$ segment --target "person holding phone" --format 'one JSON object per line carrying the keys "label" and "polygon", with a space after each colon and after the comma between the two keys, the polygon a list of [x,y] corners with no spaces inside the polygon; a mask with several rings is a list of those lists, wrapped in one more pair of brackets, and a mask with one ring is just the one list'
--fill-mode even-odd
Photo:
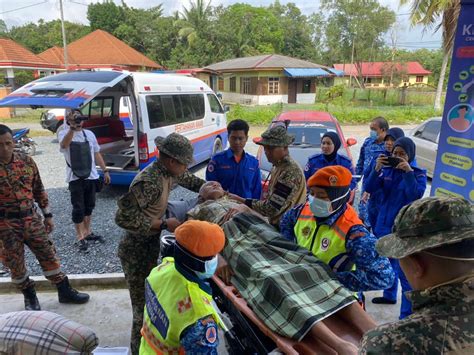
{"label": "person holding phone", "polygon": [[[393,150],[395,141],[400,138],[405,136],[404,132],[401,128],[393,127],[388,130],[384,139],[384,145],[385,151],[378,154],[372,159],[368,166],[364,171],[363,180],[367,180],[370,174],[374,169],[376,164],[377,158],[381,155],[390,156]],[[379,191],[372,195],[371,195],[367,202],[367,213],[372,231],[375,226],[377,215],[380,210],[381,200],[382,198],[381,191]],[[414,164],[415,160],[410,164]]]}
{"label": "person holding phone", "polygon": [[63,153],[67,164],[66,171],[66,180],[71,195],[72,211],[72,220],[75,226],[76,234],[80,251],[87,251],[88,247],[87,241],[95,240],[103,243],[104,239],[100,236],[93,233],[91,229],[91,215],[95,205],[96,193],[100,178],[95,165],[99,165],[104,173],[104,180],[105,184],[109,184],[111,180],[110,176],[100,152],[100,147],[93,132],[82,128],[83,122],[89,118],[83,115],[80,110],[68,110],[65,118],[66,126],[59,134],[58,138],[60,145],[60,152]]}
{"label": "person holding phone", "polygon": [[[378,215],[373,230],[376,237],[379,238],[391,233],[395,218],[400,210],[406,205],[418,199],[422,198],[426,188],[427,179],[425,170],[415,167],[413,163],[416,152],[416,147],[413,141],[407,137],[401,137],[395,141],[394,147],[391,156],[382,154],[377,158],[374,170],[370,174],[364,185],[364,189],[371,194],[377,193],[381,193],[381,202]],[[402,290],[402,302],[401,306],[400,319],[404,318],[411,314],[411,304],[405,296],[404,292],[412,290],[396,259],[390,259],[391,264],[397,277],[393,285],[384,291],[383,297],[375,298],[372,302],[382,304],[395,304],[397,299],[398,283],[398,279],[400,279]]]}

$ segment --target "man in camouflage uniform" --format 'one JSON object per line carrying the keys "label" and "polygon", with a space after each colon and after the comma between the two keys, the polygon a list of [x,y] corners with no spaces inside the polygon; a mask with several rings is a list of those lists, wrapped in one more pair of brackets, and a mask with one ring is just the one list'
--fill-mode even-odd
{"label": "man in camouflage uniform", "polygon": [[132,354],[138,354],[140,343],[140,330],[142,326],[145,301],[145,279],[156,265],[160,250],[160,235],[163,230],[173,232],[180,223],[176,218],[166,218],[166,208],[170,192],[174,184],[178,184],[197,193],[205,181],[193,175],[187,170],[187,166],[193,161],[193,148],[188,139],[176,133],[172,133],[165,138],[159,136],[155,141],[160,153],[160,157],[137,175],[133,181],[127,193],[119,199],[115,222],[128,232],[120,242],[118,253],[129,289],[133,313],[133,321],[131,337],[131,346]]}
{"label": "man in camouflage uniform", "polygon": [[[52,242],[48,235],[54,227],[47,194],[43,186],[38,169],[33,159],[26,155],[14,151],[14,143],[11,130],[6,125],[0,125],[0,251],[2,263],[10,270],[12,281],[24,295],[25,310],[40,310],[40,305],[36,294],[34,281],[30,279],[26,267],[24,255],[24,249],[26,244],[36,257],[46,278],[57,286],[60,303],[86,303],[89,299],[89,295],[78,292],[70,286],[67,276],[60,270],[60,263]],[[42,217],[38,214],[34,205],[35,201],[42,211]]]}
{"label": "man in camouflage uniform", "polygon": [[450,197],[431,197],[415,201],[401,210],[396,218],[393,233],[380,239],[376,246],[380,255],[400,259],[400,264],[414,291],[409,292],[407,296],[412,301],[413,314],[398,322],[380,326],[366,333],[362,340],[360,353],[372,354],[474,354],[474,208],[466,199]]}
{"label": "man in camouflage uniform", "polygon": [[294,140],[294,136],[287,133],[287,129],[282,125],[278,125],[269,129],[263,133],[261,138],[254,140],[256,144],[262,145],[266,156],[269,162],[273,164],[268,187],[268,192],[262,200],[250,199],[244,199],[236,195],[230,194],[231,197],[245,204],[263,216],[268,217],[270,223],[278,229],[280,217],[288,210],[298,204],[305,202],[306,194],[306,184],[304,175],[302,170],[297,163],[290,157],[288,147]]}

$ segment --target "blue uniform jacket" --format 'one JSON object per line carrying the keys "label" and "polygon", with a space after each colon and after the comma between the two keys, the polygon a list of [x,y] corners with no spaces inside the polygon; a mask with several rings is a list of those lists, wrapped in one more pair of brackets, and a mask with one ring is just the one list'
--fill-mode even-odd
{"label": "blue uniform jacket", "polygon": [[[315,154],[309,158],[307,163],[304,169],[304,173],[306,181],[318,170],[324,167],[328,166],[332,166],[339,165],[344,167],[350,170],[353,175],[355,174],[354,168],[350,159],[337,153],[335,159],[329,162],[325,159],[324,154]],[[353,178],[350,187],[352,191],[357,185],[357,180]]]}
{"label": "blue uniform jacket", "polygon": [[372,160],[385,151],[384,141],[380,142],[382,143],[377,143],[375,139],[369,137],[365,139],[365,140],[360,150],[359,160],[358,160],[355,171],[357,175],[362,175],[369,165]]}
{"label": "blue uniform jacket", "polygon": [[[376,237],[371,233],[362,225],[354,225],[348,232],[346,239],[346,251],[350,261],[357,266],[355,270],[337,272],[336,277],[345,287],[352,291],[359,291],[378,290],[387,288],[393,283],[394,275],[392,268],[388,259],[379,255],[375,249]],[[280,232],[285,239],[296,242],[296,237],[294,232],[294,228],[304,203],[295,207],[284,214],[280,221]],[[320,223],[329,225],[333,225],[341,215],[345,212],[347,205],[332,216]]]}
{"label": "blue uniform jacket", "polygon": [[413,166],[413,171],[407,172],[390,167],[383,167],[379,173],[373,169],[363,187],[372,195],[380,190],[381,194],[380,205],[376,221],[375,227],[373,227],[374,233],[378,238],[391,233],[395,218],[402,207],[422,197],[425,191],[427,182],[426,171]]}
{"label": "blue uniform jacket", "polygon": [[261,174],[258,160],[253,156],[245,152],[239,163],[235,161],[234,155],[231,149],[228,149],[215,155],[209,163],[206,172],[206,181],[218,181],[222,186],[224,190],[244,198],[257,199],[258,201],[261,197],[262,188],[261,183]]}

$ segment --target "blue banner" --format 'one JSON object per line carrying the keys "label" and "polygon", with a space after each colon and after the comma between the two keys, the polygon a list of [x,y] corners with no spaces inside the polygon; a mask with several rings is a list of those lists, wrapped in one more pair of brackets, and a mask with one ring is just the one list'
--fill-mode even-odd
{"label": "blue banner", "polygon": [[451,67],[447,90],[435,169],[433,177],[431,195],[442,196],[461,196],[474,203],[474,76],[474,0],[462,0],[454,44]]}

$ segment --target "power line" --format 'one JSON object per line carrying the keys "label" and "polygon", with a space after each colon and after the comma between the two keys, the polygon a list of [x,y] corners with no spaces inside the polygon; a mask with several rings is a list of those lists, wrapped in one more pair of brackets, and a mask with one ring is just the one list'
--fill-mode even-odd
{"label": "power line", "polygon": [[67,1],[72,3],[81,5],[87,7],[90,5],[79,2],[71,0],[69,0]]}
{"label": "power line", "polygon": [[2,12],[0,12],[0,15],[17,11],[32,7],[40,5],[48,2],[48,0],[47,0],[42,1],[42,2],[29,5],[14,9],[9,10]]}

